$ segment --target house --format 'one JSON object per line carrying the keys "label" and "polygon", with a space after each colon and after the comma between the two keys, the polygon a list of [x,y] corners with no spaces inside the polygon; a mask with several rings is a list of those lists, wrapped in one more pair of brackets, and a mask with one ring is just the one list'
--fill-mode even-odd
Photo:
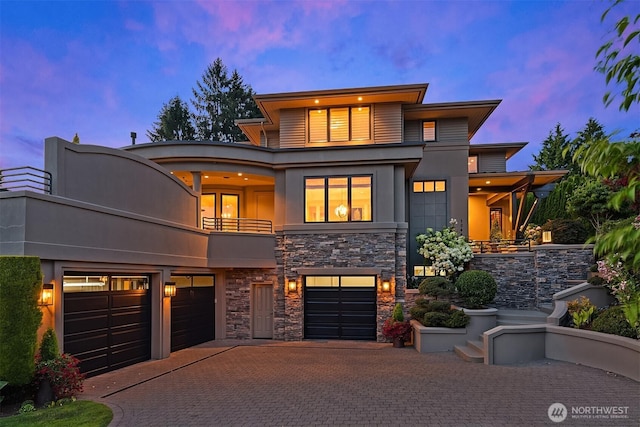
{"label": "house", "polygon": [[514,237],[526,218],[517,198],[540,189],[562,176],[563,172],[506,172],[506,160],[526,144],[469,145],[470,140],[499,104],[498,100],[424,104],[427,84],[404,85],[258,95],[254,97],[264,118],[237,121],[249,141],[243,143],[189,142],[179,141],[132,145],[121,149],[72,144],[55,137],[45,140],[45,171],[37,171],[46,186],[42,191],[20,188],[23,171],[3,171],[6,192],[0,193],[0,254],[40,256],[46,283],[54,284],[54,304],[44,308],[47,322],[55,327],[64,351],[80,357],[83,371],[93,375],[151,358],[166,358],[171,352],[213,339],[237,338],[382,340],[381,328],[396,302],[403,300],[408,275],[425,275],[424,261],[417,253],[415,236],[429,227],[441,228],[457,217],[462,233],[480,241],[488,238],[491,219],[499,218],[504,233]]}

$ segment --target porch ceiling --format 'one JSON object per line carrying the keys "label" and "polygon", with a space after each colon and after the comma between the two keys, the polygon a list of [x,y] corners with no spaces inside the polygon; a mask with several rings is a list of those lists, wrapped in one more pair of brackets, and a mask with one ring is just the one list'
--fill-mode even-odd
{"label": "porch ceiling", "polygon": [[485,194],[504,193],[509,193],[516,190],[523,185],[527,181],[529,177],[532,177],[532,190],[554,182],[562,178],[569,171],[563,170],[554,170],[550,171],[534,171],[514,172],[469,174],[469,194],[476,194],[481,193]]}
{"label": "porch ceiling", "polygon": [[[224,172],[202,171],[201,180],[202,185],[225,186],[241,187],[248,186],[257,186],[262,185],[269,186],[273,186],[275,182],[274,178],[265,176],[238,172]],[[175,176],[184,182],[187,186],[191,186],[193,183],[193,178],[191,172],[187,171],[181,171],[178,170],[170,172]]]}

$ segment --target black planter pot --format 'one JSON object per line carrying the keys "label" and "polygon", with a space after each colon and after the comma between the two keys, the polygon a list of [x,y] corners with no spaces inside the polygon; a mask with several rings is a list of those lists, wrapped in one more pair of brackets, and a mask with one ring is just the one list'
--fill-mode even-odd
{"label": "black planter pot", "polygon": [[52,387],[48,379],[44,379],[40,382],[37,393],[35,397],[35,403],[36,407],[41,407],[50,402],[54,401],[55,398]]}
{"label": "black planter pot", "polygon": [[397,337],[393,339],[393,347],[396,348],[404,348],[405,346],[405,342],[403,338],[401,337]]}

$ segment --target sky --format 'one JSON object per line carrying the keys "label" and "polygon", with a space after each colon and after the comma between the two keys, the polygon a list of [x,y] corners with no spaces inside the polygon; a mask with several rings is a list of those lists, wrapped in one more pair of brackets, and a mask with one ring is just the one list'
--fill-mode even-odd
{"label": "sky", "polygon": [[629,112],[620,112],[615,103],[606,108],[601,99],[608,89],[603,75],[595,71],[597,49],[608,40],[617,17],[640,13],[640,3],[636,0],[619,4],[604,22],[599,19],[610,2],[598,0],[548,1],[212,1],[0,1],[0,169],[27,165],[43,169],[43,140],[54,135],[70,141],[77,132],[82,143],[120,148],[130,144],[130,132],[137,132],[137,143],[149,142],[146,133],[154,124],[163,105],[177,95],[187,102],[209,64],[220,57],[231,73],[235,68],[257,94],[373,86],[429,83],[424,103],[472,101],[502,99],[501,103],[470,142],[475,143],[526,142],[530,143],[508,162],[508,170],[526,170],[557,122],[572,139],[591,116],[619,139],[640,128],[640,105],[636,103]]}

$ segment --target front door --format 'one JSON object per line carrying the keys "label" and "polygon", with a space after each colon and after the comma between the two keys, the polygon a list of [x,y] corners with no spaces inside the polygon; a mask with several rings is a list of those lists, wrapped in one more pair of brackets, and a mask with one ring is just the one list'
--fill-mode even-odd
{"label": "front door", "polygon": [[271,339],[273,336],[273,288],[271,284],[256,284],[253,288],[253,315],[252,324],[253,338]]}

